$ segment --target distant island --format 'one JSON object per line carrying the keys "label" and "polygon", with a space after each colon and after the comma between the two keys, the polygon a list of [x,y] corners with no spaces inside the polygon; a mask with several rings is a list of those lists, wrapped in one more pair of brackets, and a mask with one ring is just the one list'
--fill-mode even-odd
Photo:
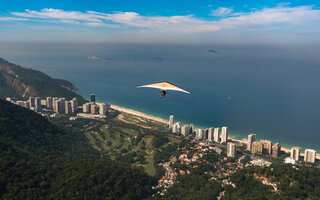
{"label": "distant island", "polygon": [[207,51],[207,55],[212,56],[217,56],[218,57],[222,55],[218,52],[212,49]]}
{"label": "distant island", "polygon": [[147,62],[160,62],[164,61],[164,58],[160,57],[129,57],[128,59],[132,61]]}

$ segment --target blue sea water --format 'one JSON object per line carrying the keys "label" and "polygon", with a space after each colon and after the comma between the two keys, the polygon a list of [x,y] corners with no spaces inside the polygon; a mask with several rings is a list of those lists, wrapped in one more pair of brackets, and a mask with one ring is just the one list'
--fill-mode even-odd
{"label": "blue sea water", "polygon": [[[239,139],[246,138],[249,133],[257,133],[258,139],[269,139],[274,142],[279,142],[284,146],[296,145],[305,148],[312,148],[320,152],[320,130],[318,126],[320,122],[320,48],[310,46],[271,46],[263,45],[259,46],[247,45],[164,45],[93,43],[55,43],[17,43],[15,44],[1,44],[0,49],[0,57],[15,63],[43,71],[53,77],[69,80],[79,88],[79,93],[87,98],[92,93],[96,94],[97,100],[126,107],[167,119],[169,115],[174,114],[176,120],[186,123],[192,123],[201,128],[213,126],[214,127],[229,126],[231,135]],[[153,89],[141,88],[137,89],[136,86],[165,80],[169,81],[191,92],[190,95],[182,93],[169,91],[165,98],[159,99],[160,91]],[[221,56],[207,54],[210,49],[217,51]],[[98,56],[98,60],[88,59],[89,56]]]}

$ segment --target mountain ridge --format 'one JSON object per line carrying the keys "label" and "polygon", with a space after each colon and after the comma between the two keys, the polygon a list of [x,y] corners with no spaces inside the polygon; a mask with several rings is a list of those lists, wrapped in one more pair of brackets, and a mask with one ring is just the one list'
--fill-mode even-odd
{"label": "mountain ridge", "polygon": [[19,65],[14,64],[1,58],[0,59],[0,98],[12,97],[27,98],[31,96],[38,96],[44,98],[48,96],[52,96],[65,97],[69,99],[75,97],[79,99],[79,103],[83,103],[87,101],[80,95],[76,91],[78,88],[68,81],[60,79],[55,79],[42,72],[29,68],[23,67]]}

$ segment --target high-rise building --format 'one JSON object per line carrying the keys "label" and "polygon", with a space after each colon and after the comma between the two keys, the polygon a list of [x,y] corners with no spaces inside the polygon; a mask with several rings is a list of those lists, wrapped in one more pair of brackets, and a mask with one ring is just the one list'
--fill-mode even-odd
{"label": "high-rise building", "polygon": [[107,110],[107,108],[106,104],[102,103],[100,103],[96,105],[100,106],[99,107],[99,115],[105,115]]}
{"label": "high-rise building", "polygon": [[279,143],[275,143],[277,144],[273,145],[272,150],[272,156],[276,158],[278,157],[281,149],[281,145]]}
{"label": "high-rise building", "polygon": [[53,97],[52,100],[53,111],[57,113],[57,106],[56,108],[57,103],[56,102],[58,101],[58,97]]}
{"label": "high-rise building", "polygon": [[175,122],[177,123],[173,124],[172,128],[172,132],[176,134],[180,134],[181,132],[182,125],[181,122]]}
{"label": "high-rise building", "polygon": [[107,103],[105,103],[107,111],[110,110],[111,106],[111,104]]}
{"label": "high-rise building", "polygon": [[59,100],[54,100],[54,106],[53,104],[54,111],[55,113],[59,113],[58,109],[59,111]]}
{"label": "high-rise building", "polygon": [[251,151],[252,149],[252,144],[256,139],[256,134],[250,134],[249,133],[248,138],[247,150]]}
{"label": "high-rise building", "polygon": [[178,134],[181,134],[182,123],[180,122],[179,122],[174,123],[178,125],[177,126]]}
{"label": "high-rise building", "polygon": [[221,143],[227,143],[228,141],[228,127],[222,127],[221,134]]}
{"label": "high-rise building", "polygon": [[65,101],[65,114],[71,114],[72,112],[72,108],[71,101]]}
{"label": "high-rise building", "polygon": [[207,140],[208,138],[208,129],[205,129],[201,132],[203,132],[202,135],[202,140]]}
{"label": "high-rise building", "polygon": [[177,134],[179,133],[178,128],[178,124],[176,123],[172,125],[172,133]]}
{"label": "high-rise building", "polygon": [[59,110],[58,114],[59,113],[65,113],[65,104],[66,98],[59,98],[58,102],[59,101],[60,102],[59,105],[61,107],[58,108]]}
{"label": "high-rise building", "polygon": [[190,132],[190,126],[188,125],[183,125],[181,129],[181,135],[185,136],[189,136],[188,135]]}
{"label": "high-rise building", "polygon": [[53,109],[53,98],[51,97],[47,97],[46,99],[47,103],[46,107],[49,109]]}
{"label": "high-rise building", "polygon": [[255,154],[262,154],[263,152],[263,147],[261,143],[256,141],[252,143],[252,153]]}
{"label": "high-rise building", "polygon": [[214,128],[212,127],[211,126],[208,130],[208,140],[210,141],[214,140],[213,139]]}
{"label": "high-rise building", "polygon": [[201,140],[202,138],[202,130],[200,129],[196,129],[196,139]]}
{"label": "high-rise building", "polygon": [[191,135],[194,131],[195,133],[195,128],[194,124],[190,124],[190,133]]}
{"label": "high-rise building", "polygon": [[87,103],[83,104],[83,113],[91,113],[91,104],[90,103]]}
{"label": "high-rise building", "polygon": [[95,115],[98,114],[99,114],[99,107],[95,104],[92,103],[91,106],[91,114]]}
{"label": "high-rise building", "polygon": [[170,115],[169,120],[169,129],[171,129],[174,123],[174,115]]}
{"label": "high-rise building", "polygon": [[39,97],[35,97],[35,106],[37,109],[41,109],[41,98]]}
{"label": "high-rise building", "polygon": [[235,143],[231,143],[231,142],[227,144],[227,157],[235,157],[236,155],[236,147]]}
{"label": "high-rise building", "polygon": [[29,101],[30,105],[29,106],[30,108],[35,107],[35,98],[33,97],[29,97]]}
{"label": "high-rise building", "polygon": [[77,111],[78,103],[78,99],[77,98],[73,98],[71,101],[72,112],[76,112]]}
{"label": "high-rise building", "polygon": [[62,114],[65,113],[65,101],[63,100],[59,100],[61,99],[55,101],[55,112],[58,113]]}
{"label": "high-rise building", "polygon": [[95,94],[91,94],[90,97],[90,101],[91,103],[95,103],[96,101]]}
{"label": "high-rise building", "polygon": [[293,160],[299,161],[300,157],[300,147],[292,147],[291,150],[290,158],[295,159]]}
{"label": "high-rise building", "polygon": [[262,153],[265,154],[271,155],[272,151],[272,142],[268,140],[261,140],[260,142],[262,146],[263,150]]}
{"label": "high-rise building", "polygon": [[218,143],[219,143],[219,139],[220,137],[219,132],[219,128],[214,128],[214,141]]}
{"label": "high-rise building", "polygon": [[304,157],[304,161],[307,162],[314,163],[316,158],[316,151],[311,149],[306,149],[305,152]]}

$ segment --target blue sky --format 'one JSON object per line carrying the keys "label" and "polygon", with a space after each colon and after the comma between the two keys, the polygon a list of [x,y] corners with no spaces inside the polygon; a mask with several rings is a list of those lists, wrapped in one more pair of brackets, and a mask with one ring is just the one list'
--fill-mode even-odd
{"label": "blue sky", "polygon": [[320,9],[318,1],[313,0],[284,2],[270,0],[265,2],[259,1],[220,0],[216,1],[211,0],[147,1],[134,1],[130,0],[124,1],[110,1],[96,0],[86,1],[60,0],[50,1],[34,0],[24,1],[12,0],[1,3],[0,12],[0,41],[113,41],[117,42],[178,43],[272,43],[320,43]]}

